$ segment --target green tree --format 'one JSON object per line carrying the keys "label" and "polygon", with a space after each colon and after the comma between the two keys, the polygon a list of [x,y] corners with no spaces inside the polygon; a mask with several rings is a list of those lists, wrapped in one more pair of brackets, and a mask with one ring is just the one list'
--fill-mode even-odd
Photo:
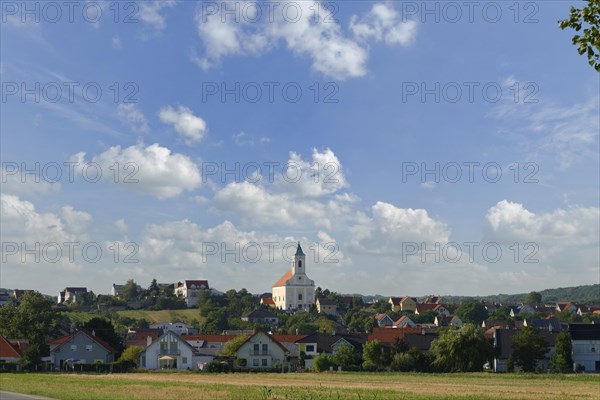
{"label": "green tree", "polygon": [[533,292],[528,293],[525,298],[524,300],[524,304],[532,305],[533,304],[538,304],[542,302],[542,295],[535,291],[531,291]]}
{"label": "green tree", "polygon": [[313,370],[317,372],[329,371],[330,367],[335,367],[335,365],[332,359],[329,355],[322,354],[314,358],[313,363]]}
{"label": "green tree", "polygon": [[385,351],[381,343],[377,340],[373,340],[365,343],[363,347],[363,367],[366,369],[380,369],[384,368],[387,364],[387,359]]}
{"label": "green tree", "polygon": [[511,373],[515,372],[514,371],[514,360],[512,354],[509,354],[509,355],[506,362],[506,372]]}
{"label": "green tree", "polygon": [[129,362],[136,366],[140,365],[139,364],[139,361],[140,355],[143,350],[143,348],[138,346],[131,346],[127,348],[126,348],[121,355],[118,360],[118,361],[123,362]]}
{"label": "green tree", "polygon": [[341,344],[336,350],[333,356],[332,355],[332,360],[336,365],[344,367],[354,367],[359,365],[359,354],[352,345],[346,344]]}
{"label": "green tree", "polygon": [[477,301],[464,301],[461,305],[456,311],[456,313],[463,322],[471,323],[475,324],[479,324],[488,318],[488,314],[487,310],[483,304]]}
{"label": "green tree", "polygon": [[28,371],[35,371],[41,366],[42,362],[42,356],[49,353],[49,346],[36,343],[32,343],[34,344],[29,344],[24,353],[23,357],[20,361],[21,369]]}
{"label": "green tree", "polygon": [[600,72],[600,0],[588,0],[586,6],[579,9],[571,6],[569,18],[558,21],[559,27],[564,30],[566,28],[571,28],[578,32],[583,28],[583,35],[577,34],[572,38],[573,45],[577,46],[578,53],[581,55],[586,54],[587,56],[589,65],[593,67],[596,71]]}
{"label": "green tree", "polygon": [[140,293],[139,294],[138,286],[134,280],[130,278],[122,288],[120,295],[120,297],[126,301],[130,301],[137,300]]}
{"label": "green tree", "polygon": [[378,313],[387,313],[392,311],[391,305],[388,301],[384,299],[379,299],[373,306],[374,310]]}
{"label": "green tree", "polygon": [[450,327],[442,329],[438,338],[432,342],[431,348],[431,352],[434,358],[433,363],[436,367],[443,371],[450,372],[471,372],[482,371],[485,363],[491,356],[493,349],[491,343],[484,337],[482,329],[472,324],[465,324],[459,329],[455,329]]}
{"label": "green tree", "polygon": [[551,368],[552,372],[564,373],[568,372],[572,370],[573,363],[572,354],[572,344],[570,334],[565,331],[561,331],[557,337],[555,348],[555,353],[551,360]]}
{"label": "green tree", "polygon": [[495,310],[491,313],[489,315],[487,320],[494,321],[504,321],[508,319],[510,314],[510,310],[508,307],[504,306],[500,306]]}
{"label": "green tree", "polygon": [[223,356],[235,356],[239,348],[248,340],[248,336],[244,335],[239,335],[234,338],[226,343],[220,353]]}
{"label": "green tree", "polygon": [[512,340],[513,357],[516,365],[520,366],[524,372],[534,372],[536,368],[538,361],[543,359],[549,348],[545,338],[542,337],[536,329],[528,326],[513,335]]}

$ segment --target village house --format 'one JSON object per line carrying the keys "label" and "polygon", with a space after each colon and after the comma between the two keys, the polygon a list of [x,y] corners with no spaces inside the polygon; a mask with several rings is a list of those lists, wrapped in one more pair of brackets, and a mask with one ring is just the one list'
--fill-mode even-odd
{"label": "village house", "polygon": [[396,328],[414,327],[417,325],[407,316],[403,316],[393,323],[393,327]]}
{"label": "village house", "polygon": [[320,298],[316,300],[317,311],[320,313],[330,315],[336,315],[337,313],[337,307],[336,303],[332,300],[327,298]]}
{"label": "village house", "polygon": [[188,327],[185,323],[181,322],[168,323],[162,322],[158,322],[150,325],[149,328],[158,329],[162,332],[170,331],[175,333],[178,335],[188,334],[192,334],[197,333],[197,331]]}
{"label": "village house", "polygon": [[403,297],[390,297],[388,301],[391,305],[392,311],[396,312],[401,311],[412,311],[414,312],[417,305],[417,301],[414,297],[405,296]]}
{"label": "village house", "polygon": [[8,339],[0,334],[0,371],[2,368],[2,363],[17,363],[21,360],[26,349],[28,345],[28,340],[22,339]]}
{"label": "village house", "polygon": [[434,320],[434,324],[439,327],[448,326],[452,326],[456,328],[460,328],[463,324],[461,319],[457,316],[456,315],[452,316],[446,316],[442,314],[436,316]]}
{"label": "village house", "polygon": [[279,318],[275,315],[266,310],[260,309],[256,309],[246,313],[242,315],[241,319],[246,322],[266,324],[279,324]]}
{"label": "village house", "polygon": [[207,280],[184,280],[184,282],[178,282],[178,283],[174,290],[175,295],[179,297],[184,299],[188,308],[195,307],[198,303],[198,296],[201,291],[210,290],[209,285]]}
{"label": "village house", "polygon": [[269,307],[275,308],[276,306],[276,305],[272,297],[261,297],[260,302],[261,305],[265,305]]}
{"label": "village house", "polygon": [[395,325],[393,320],[388,314],[384,313],[379,313],[374,315],[374,317],[378,326],[381,327],[391,326]]}
{"label": "village house", "polygon": [[358,353],[362,354],[362,349],[363,345],[366,341],[366,335],[352,334],[330,334],[317,332],[309,335],[301,339],[296,342],[300,351],[304,352],[307,357],[305,360],[305,368],[312,368],[314,357],[321,354],[335,354],[339,347],[345,345],[351,345]]}
{"label": "village house", "polygon": [[586,372],[600,372],[600,324],[592,324],[574,323],[569,325],[569,330],[572,341],[572,355],[574,364],[583,366]]}
{"label": "village house", "polygon": [[114,362],[117,351],[114,348],[104,341],[96,336],[95,331],[80,330],[70,334],[56,339],[50,342],[50,360],[56,369],[61,370],[76,363],[93,363],[95,362],[106,363]]}
{"label": "village house", "polygon": [[[512,353],[512,337],[520,330],[516,329],[491,328],[486,333],[486,337],[491,338],[497,351],[496,355],[491,366],[494,372],[506,372],[506,367],[508,358]],[[549,370],[550,360],[555,350],[556,340],[559,333],[558,331],[546,330],[541,329],[538,332],[546,341],[549,347],[549,349],[543,360],[538,361],[537,368],[544,371]],[[515,371],[519,370],[518,366],[515,366]]]}
{"label": "village house", "polygon": [[306,273],[306,268],[305,255],[299,243],[294,258],[293,267],[286,272],[272,287],[273,299],[278,309],[285,310],[296,310],[294,309],[308,310],[310,306],[314,304],[314,293],[315,285],[313,280],[309,279]]}
{"label": "village house", "polygon": [[236,354],[238,366],[249,369],[266,368],[287,368],[287,358],[288,350],[271,335],[258,329],[254,334],[247,338],[247,340],[237,349]]}
{"label": "village house", "polygon": [[414,313],[418,315],[421,314],[425,312],[433,312],[442,314],[446,316],[450,316],[450,312],[446,309],[446,307],[440,304],[433,304],[430,303],[426,304],[416,304],[414,311]]}
{"label": "village house", "polygon": [[152,370],[161,369],[176,369],[183,370],[188,369],[193,370],[198,369],[198,363],[194,358],[196,354],[194,348],[188,342],[172,331],[167,331],[148,344],[140,354],[140,367]]}

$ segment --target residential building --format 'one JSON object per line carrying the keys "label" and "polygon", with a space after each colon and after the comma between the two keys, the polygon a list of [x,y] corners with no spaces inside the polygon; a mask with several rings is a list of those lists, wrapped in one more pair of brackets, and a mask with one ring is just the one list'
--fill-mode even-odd
{"label": "residential building", "polygon": [[191,329],[185,323],[181,322],[170,323],[160,322],[156,322],[158,323],[150,324],[149,328],[162,330],[160,331],[164,332],[169,331],[176,333],[178,335],[189,334],[198,333],[196,332],[191,332]]}
{"label": "residential building", "polygon": [[134,329],[129,329],[125,337],[124,342],[125,347],[137,346],[143,348],[149,345],[153,341],[155,340],[165,332],[161,329],[147,328],[136,328]]}
{"label": "residential building", "polygon": [[287,368],[287,355],[288,351],[286,347],[273,338],[273,336],[265,332],[258,330],[251,336],[236,350],[237,360],[246,360],[241,363],[238,361],[238,365],[243,366],[248,369],[267,368]]}
{"label": "residential building", "polygon": [[409,327],[411,328],[416,326],[416,324],[407,316],[403,316],[393,323],[393,327],[396,328],[402,328]]}
{"label": "residential building", "polygon": [[111,291],[111,295],[114,297],[119,296],[121,293],[122,289],[124,285],[118,285],[113,283],[112,286]]}
{"label": "residential building", "polygon": [[392,311],[396,312],[401,311],[413,311],[414,313],[417,304],[417,300],[415,298],[407,296],[402,297],[390,297],[388,301],[391,305]]}
{"label": "residential building", "polygon": [[577,306],[574,304],[570,302],[557,302],[556,305],[555,310],[558,312],[566,311],[571,312],[577,312]]}
{"label": "residential building", "polygon": [[336,315],[337,313],[337,304],[332,300],[328,298],[320,298],[316,300],[316,304],[318,312],[321,313],[329,315]]}
{"label": "residential building", "polygon": [[20,361],[28,345],[28,341],[24,339],[8,339],[0,334],[0,371],[2,368],[2,363],[16,363]]}
{"label": "residential building", "polygon": [[[512,353],[512,337],[520,331],[517,329],[494,328],[489,329],[486,333],[486,337],[491,337],[494,345],[497,349],[497,354],[493,361],[492,368],[494,372],[506,372],[506,363],[509,357]],[[555,351],[556,339],[559,333],[560,332],[549,330],[544,330],[540,329],[539,333],[546,341],[549,347],[549,349],[544,359],[539,361],[538,362],[537,368],[544,371],[549,370],[550,360]],[[515,366],[515,371],[519,370],[518,366]]]}
{"label": "residential building", "polygon": [[573,324],[569,324],[569,330],[572,342],[572,355],[574,364],[583,366],[586,372],[600,372],[600,324],[591,324],[575,323]]}
{"label": "residential building", "polygon": [[246,322],[266,324],[279,324],[279,318],[275,315],[266,310],[260,309],[256,309],[246,313],[242,315],[241,319]]}
{"label": "residential building", "polygon": [[91,363],[98,362],[105,363],[114,362],[117,351],[114,348],[104,341],[96,336],[94,331],[80,330],[73,333],[54,340],[50,344],[50,359],[55,368],[61,370],[70,365],[77,362],[82,363]]}
{"label": "residential building", "polygon": [[426,312],[434,312],[442,314],[446,316],[450,316],[450,313],[443,305],[439,304],[433,304],[429,303],[427,304],[416,304],[415,306],[414,313],[418,315],[423,313]]}
{"label": "residential building", "polygon": [[15,289],[12,294],[13,300],[18,303],[20,303],[22,296],[26,293],[31,293],[35,292],[34,290],[30,290],[24,289],[26,290],[20,289]]}
{"label": "residential building", "polygon": [[374,317],[378,326],[381,327],[391,326],[395,325],[393,320],[388,314],[384,313],[379,313],[374,315]]}
{"label": "residential building", "polygon": [[[457,316],[446,316],[442,314],[440,314],[436,316],[434,320],[434,324],[439,327],[448,326],[452,326],[458,328],[460,328],[463,324],[461,319]],[[485,324],[485,320],[482,324],[483,325]]]}
{"label": "residential building", "polygon": [[299,243],[295,254],[292,268],[287,271],[272,287],[273,299],[277,308],[283,310],[289,310],[302,309],[307,310],[314,302],[314,295],[315,283],[306,274],[306,268],[305,255]]}
{"label": "residential building", "polygon": [[2,306],[10,302],[11,302],[11,296],[10,292],[6,289],[0,289],[0,306]]}
{"label": "residential building", "polygon": [[362,354],[362,348],[367,339],[366,335],[352,334],[338,334],[314,333],[296,341],[300,351],[302,351],[306,354],[305,365],[306,368],[312,368],[313,358],[318,355],[323,354],[334,354],[342,345],[350,345],[360,354]]}
{"label": "residential building", "polygon": [[195,307],[198,303],[198,296],[201,291],[205,291],[210,289],[209,285],[207,280],[186,280],[183,282],[178,282],[178,283],[174,290],[175,295],[184,299],[188,308]]}
{"label": "residential building", "polygon": [[196,354],[194,347],[181,337],[174,332],[167,331],[147,345],[140,355],[140,367],[152,370],[161,369],[177,369],[181,370],[190,369],[199,369],[198,362],[194,358]]}
{"label": "residential building", "polygon": [[68,301],[75,304],[78,300],[78,296],[81,301],[81,295],[87,293],[87,288],[83,287],[66,287],[64,291],[59,292],[59,295],[57,301],[60,305]]}
{"label": "residential building", "polygon": [[276,307],[276,305],[272,297],[262,297],[260,300],[260,304],[263,305],[265,305],[274,308]]}

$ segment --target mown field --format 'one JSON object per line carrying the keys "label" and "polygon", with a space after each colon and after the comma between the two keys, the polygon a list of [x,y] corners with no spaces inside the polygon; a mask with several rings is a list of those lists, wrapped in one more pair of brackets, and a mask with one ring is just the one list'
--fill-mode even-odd
{"label": "mown field", "polygon": [[534,399],[538,400],[551,399],[561,400],[574,399],[600,399],[600,375],[533,375],[505,374],[501,375],[481,373],[471,374],[347,373],[259,374],[232,374],[166,373],[159,372],[104,375],[17,374],[0,374],[0,390],[46,396],[58,399],[177,399],[374,399],[393,399],[416,400],[441,399]]}

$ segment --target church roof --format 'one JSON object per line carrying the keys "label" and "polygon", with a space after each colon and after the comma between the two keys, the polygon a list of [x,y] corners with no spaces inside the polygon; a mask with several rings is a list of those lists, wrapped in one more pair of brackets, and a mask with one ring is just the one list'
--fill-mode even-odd
{"label": "church roof", "polygon": [[285,286],[287,281],[292,278],[292,269],[290,269],[272,286],[274,287],[278,287]]}
{"label": "church roof", "polygon": [[305,256],[305,255],[300,245],[300,242],[298,242],[297,250],[295,255],[298,256]]}

